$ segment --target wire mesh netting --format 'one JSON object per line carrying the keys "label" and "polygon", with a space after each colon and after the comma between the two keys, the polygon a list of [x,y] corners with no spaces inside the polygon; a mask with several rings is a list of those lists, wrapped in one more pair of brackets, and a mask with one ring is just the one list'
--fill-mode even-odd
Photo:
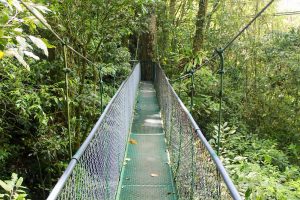
{"label": "wire mesh netting", "polygon": [[70,199],[74,200],[81,199],[97,200],[101,199],[106,200],[114,199],[117,192],[121,170],[122,168],[129,131],[133,114],[136,93],[140,79],[140,64],[137,64],[132,73],[126,81],[122,85],[105,110],[87,139],[73,158],[67,169],[47,199]]}
{"label": "wire mesh netting", "polygon": [[[170,163],[177,189],[177,193],[178,199],[229,199],[239,199],[238,194],[234,186],[228,186],[225,184],[223,179],[224,171],[220,171],[216,164],[215,160],[219,160],[216,155],[207,142],[190,114],[180,100],[169,83],[162,69],[158,65],[156,68],[155,83],[158,99],[160,105],[162,118],[164,125],[163,127],[165,131],[168,148],[170,156]],[[230,194],[232,191],[237,193],[234,198]],[[219,167],[222,164],[218,163]],[[224,169],[223,166],[220,167]]]}
{"label": "wire mesh netting", "polygon": [[[90,134],[71,161],[68,167],[49,196],[47,200],[62,199],[86,199],[93,200],[99,199],[108,200],[115,199],[117,191],[119,187],[119,182],[122,169],[128,136],[132,118],[135,99],[141,77],[141,68],[139,63],[133,71],[129,78],[124,82],[103,113]],[[170,164],[176,187],[176,194],[178,199],[206,199],[240,199],[239,195],[227,174],[219,159],[206,140],[191,115],[173,90],[160,66],[156,66],[154,75],[155,79],[154,82],[156,89],[156,93],[161,111],[161,116],[169,153],[170,157]],[[125,193],[132,194],[132,188],[126,187]],[[168,194],[170,189],[166,188],[163,192]],[[138,195],[144,195],[145,191],[141,190]],[[158,195],[158,192],[151,192],[152,196]]]}
{"label": "wire mesh netting", "polygon": [[133,144],[129,143],[122,173],[118,200],[176,200],[176,194],[174,188],[173,179],[171,169],[168,164],[168,155],[166,151],[166,145],[158,103],[155,90],[152,82],[141,81],[136,105],[135,114],[131,130],[130,140],[136,142]]}

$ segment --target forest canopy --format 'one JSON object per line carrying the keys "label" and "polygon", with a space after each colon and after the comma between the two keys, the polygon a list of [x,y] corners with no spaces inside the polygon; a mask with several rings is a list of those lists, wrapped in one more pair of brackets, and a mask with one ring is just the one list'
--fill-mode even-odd
{"label": "forest canopy", "polygon": [[[24,1],[12,0],[0,0],[0,181],[0,200],[12,195],[14,199],[45,199],[65,169],[70,159],[70,152],[75,152],[84,141],[109,101],[130,72],[133,60],[152,60],[160,63],[171,81],[191,72],[205,62],[210,62],[194,72],[194,99],[191,113],[213,148],[217,149],[219,95],[220,86],[219,59],[210,59],[216,49],[224,47],[269,1],[265,0],[112,0],[62,0],[28,0]],[[295,1],[283,1],[273,3],[224,53],[224,91],[222,117],[220,157],[242,197],[246,199],[300,199],[300,106],[299,102],[300,90],[300,25],[300,5]],[[191,78],[171,82],[185,105],[191,104]],[[68,90],[66,90],[66,76],[68,81]],[[72,135],[71,146],[68,138]],[[19,188],[18,192],[14,191],[14,187]]]}

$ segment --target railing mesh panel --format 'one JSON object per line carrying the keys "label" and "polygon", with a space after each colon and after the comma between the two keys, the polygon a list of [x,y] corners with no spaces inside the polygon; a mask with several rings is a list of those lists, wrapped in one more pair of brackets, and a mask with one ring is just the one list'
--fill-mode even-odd
{"label": "railing mesh panel", "polygon": [[137,65],[131,75],[119,90],[115,97],[107,109],[108,109],[103,119],[96,129],[96,133],[80,158],[59,195],[57,199],[68,200],[101,200],[107,200],[114,199],[117,191],[119,179],[122,167],[129,130],[131,124],[131,120],[133,116],[133,111],[136,93],[140,79],[140,65]]}
{"label": "railing mesh panel", "polygon": [[169,83],[162,69],[158,65],[156,68],[155,83],[158,99],[160,105],[162,118],[169,152],[170,156],[171,167],[177,189],[177,193],[178,199],[186,200],[187,199],[202,200],[225,199],[232,199],[228,190],[222,179],[212,158],[206,147],[203,143],[198,134],[202,134],[192,122],[186,110]]}

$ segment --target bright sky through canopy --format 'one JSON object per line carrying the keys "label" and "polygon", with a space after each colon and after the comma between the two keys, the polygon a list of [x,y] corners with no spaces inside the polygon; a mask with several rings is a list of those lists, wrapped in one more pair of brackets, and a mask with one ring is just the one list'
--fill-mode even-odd
{"label": "bright sky through canopy", "polygon": [[278,10],[279,12],[288,11],[300,11],[300,0],[281,0],[278,5]]}

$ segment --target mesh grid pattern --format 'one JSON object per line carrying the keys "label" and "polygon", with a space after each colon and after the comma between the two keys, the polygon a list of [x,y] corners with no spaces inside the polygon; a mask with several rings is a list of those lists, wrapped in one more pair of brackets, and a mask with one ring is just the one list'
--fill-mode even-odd
{"label": "mesh grid pattern", "polygon": [[155,84],[163,122],[164,128],[166,134],[167,144],[170,155],[171,167],[175,181],[178,199],[212,200],[215,199],[232,199],[228,189],[224,183],[213,160],[206,147],[200,139],[195,128],[183,106],[176,96],[163,71],[158,65],[156,68]]}
{"label": "mesh grid pattern", "polygon": [[176,199],[172,196],[174,196],[173,190],[171,186],[150,186],[152,187],[146,186],[148,187],[140,186],[137,191],[134,185],[134,187],[130,186],[124,186],[123,191],[127,194],[126,198],[122,198],[125,200],[131,200],[135,199],[142,200],[173,200]]}
{"label": "mesh grid pattern", "polygon": [[166,149],[165,136],[162,127],[161,117],[155,90],[152,82],[140,82],[140,88],[138,97],[138,101],[136,105],[135,114],[131,131],[130,139],[136,141],[136,144],[128,144],[127,152],[122,175],[120,192],[117,199],[122,200],[159,200],[161,199],[172,200],[176,199],[171,169],[168,163],[168,157]]}
{"label": "mesh grid pattern", "polygon": [[125,153],[126,143],[129,132],[131,120],[133,116],[133,111],[136,93],[140,79],[140,65],[138,64],[129,77],[124,83],[108,107],[105,116],[97,128],[93,138],[78,161],[72,172],[59,195],[57,199],[66,200],[81,200],[85,199],[94,200],[107,200],[114,199],[117,191],[120,175]]}
{"label": "mesh grid pattern", "polygon": [[[209,146],[201,133],[195,125],[187,110],[177,96],[161,68],[156,65],[155,76],[155,83],[156,91],[147,90],[143,91],[143,95],[138,97],[138,101],[144,101],[143,105],[138,102],[135,115],[135,122],[132,127],[132,139],[136,139],[140,143],[128,147],[128,153],[134,155],[142,155],[136,157],[136,163],[134,158],[128,163],[127,168],[131,166],[133,170],[124,171],[125,181],[122,185],[122,190],[125,195],[123,199],[184,199],[204,200],[225,199],[232,199],[228,187],[228,175],[226,185],[216,165],[216,155],[212,153]],[[136,94],[140,80],[141,69],[139,63],[129,77],[120,88],[106,109],[89,136],[90,140],[86,140],[87,145],[79,155],[74,158],[48,198],[48,199],[97,200],[110,200],[115,199],[120,179],[131,121]],[[156,171],[153,167],[146,171],[150,161],[156,161],[158,171],[165,175],[153,180],[158,182],[148,181],[146,186],[137,182],[149,179],[149,173]],[[134,177],[129,175],[136,174],[135,167],[146,169],[141,176]],[[170,163],[166,163],[168,159],[164,156],[167,147],[170,157]],[[175,192],[172,181],[173,177],[175,182],[176,190]],[[161,111],[161,118],[159,114],[159,106]],[[164,136],[167,143],[162,140]],[[221,164],[217,163],[220,170]],[[231,191],[235,188],[231,185]],[[159,122],[162,118],[163,124]],[[147,177],[142,176],[147,173]],[[126,179],[127,176],[132,178]],[[56,194],[49,198],[54,193]]]}

